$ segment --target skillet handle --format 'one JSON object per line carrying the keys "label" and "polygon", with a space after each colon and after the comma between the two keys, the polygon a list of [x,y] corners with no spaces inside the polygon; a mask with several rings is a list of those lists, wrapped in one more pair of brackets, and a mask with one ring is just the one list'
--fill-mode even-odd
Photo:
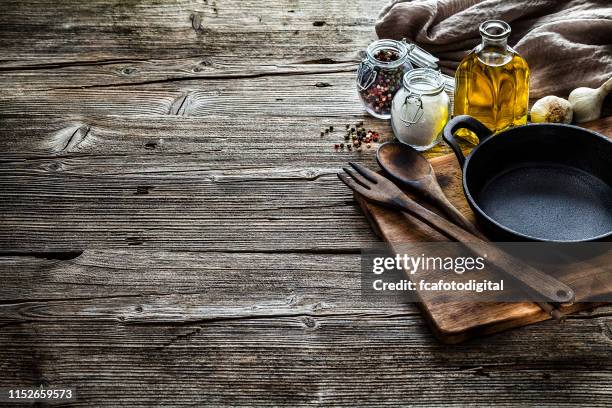
{"label": "skillet handle", "polygon": [[459,129],[467,129],[473,131],[478,137],[481,143],[492,135],[492,131],[487,128],[486,126],[476,119],[468,115],[460,115],[450,120],[446,125],[443,132],[443,138],[449,145],[455,154],[462,168],[465,161],[465,157],[454,135]]}

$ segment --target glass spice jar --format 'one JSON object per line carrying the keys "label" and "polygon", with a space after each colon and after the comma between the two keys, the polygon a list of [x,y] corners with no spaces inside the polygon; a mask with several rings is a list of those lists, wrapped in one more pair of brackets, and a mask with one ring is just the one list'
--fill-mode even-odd
{"label": "glass spice jar", "polygon": [[391,102],[396,92],[401,86],[402,76],[413,67],[408,60],[408,49],[405,43],[393,40],[379,40],[370,44],[366,50],[366,54],[358,69],[357,78],[357,85],[360,97],[368,113],[375,117],[389,120],[391,112]]}
{"label": "glass spice jar", "polygon": [[368,113],[375,117],[383,119],[389,119],[391,115],[391,103],[394,95],[402,86],[402,79],[405,73],[411,70],[414,66],[419,67],[437,68],[438,59],[414,44],[409,44],[404,41],[386,40],[373,41],[366,49],[365,56],[358,69],[357,76],[357,86],[360,97]]}
{"label": "glass spice jar", "polygon": [[403,87],[396,94],[392,102],[391,125],[396,138],[401,142],[411,146],[420,151],[426,150],[436,145],[440,140],[441,133],[449,118],[450,110],[450,99],[445,90],[446,80],[440,72],[429,68],[420,68],[407,72],[403,78]]}

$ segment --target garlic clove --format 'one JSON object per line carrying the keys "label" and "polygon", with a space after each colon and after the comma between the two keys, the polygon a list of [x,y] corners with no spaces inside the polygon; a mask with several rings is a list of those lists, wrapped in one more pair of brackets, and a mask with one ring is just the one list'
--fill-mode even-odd
{"label": "garlic clove", "polygon": [[565,99],[554,96],[547,96],[535,102],[531,109],[530,114],[531,122],[536,123],[550,122],[553,123],[564,123],[568,124],[572,122],[573,112],[571,104]]}
{"label": "garlic clove", "polygon": [[568,99],[572,106],[574,113],[574,118],[576,122],[581,123],[598,119],[601,114],[602,105],[605,97],[612,89],[612,78],[611,78],[597,89],[582,87],[575,89],[571,92]]}

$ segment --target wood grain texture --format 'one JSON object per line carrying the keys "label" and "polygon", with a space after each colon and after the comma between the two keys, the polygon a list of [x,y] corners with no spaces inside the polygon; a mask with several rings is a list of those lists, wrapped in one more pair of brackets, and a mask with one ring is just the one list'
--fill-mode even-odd
{"label": "wood grain texture", "polygon": [[92,1],[87,4],[71,1],[55,2],[53,8],[44,0],[15,1],[3,1],[5,8],[1,18],[5,43],[4,64],[9,67],[29,63],[35,66],[59,62],[127,58],[173,58],[198,55],[224,57],[226,62],[232,57],[257,58],[294,56],[299,59],[309,55],[327,58],[335,51],[356,52],[355,44],[363,44],[373,32],[373,24],[384,1],[359,0],[348,4],[336,2],[300,2],[293,0],[242,1],[238,0],[180,0],[169,2],[156,0],[136,1]]}
{"label": "wood grain texture", "polygon": [[[126,405],[287,405],[332,404],[395,405],[408,402],[415,405],[438,405],[493,404],[512,407],[518,403],[605,406],[609,395],[610,308],[571,317],[564,326],[549,322],[452,347],[437,343],[412,305],[377,305],[359,300],[359,282],[353,278],[359,261],[359,255],[210,254],[185,252],[93,250],[67,260],[20,256],[0,258],[4,273],[2,316],[0,364],[3,374],[0,384],[39,382],[51,384],[72,384],[79,392],[78,406],[116,406],[119,401]],[[516,386],[524,390],[518,399],[512,391]]]}
{"label": "wood grain texture", "polygon": [[[376,239],[348,190],[339,185],[334,173],[350,159],[374,167],[374,147],[361,153],[335,152],[331,145],[342,141],[342,126],[358,121],[389,136],[389,126],[364,114],[353,86],[358,54],[372,38],[377,13],[386,1],[252,0],[201,0],[59,1],[3,1],[0,16],[0,99],[0,374],[0,386],[71,385],[77,388],[77,406],[216,406],[391,405],[608,406],[611,397],[612,308],[572,316],[564,327],[548,322],[451,347],[437,343],[415,306],[372,302],[359,296],[359,249]],[[320,138],[320,129],[331,124],[339,130]],[[442,145],[427,155],[434,157],[450,152]]]}
{"label": "wood grain texture", "polygon": [[[0,179],[2,188],[1,215],[5,229],[0,231],[0,247],[6,251],[20,249],[62,251],[99,245],[123,247],[141,245],[170,249],[255,251],[334,250],[357,252],[373,238],[349,192],[339,186],[335,173],[347,160],[358,160],[373,166],[375,146],[362,152],[335,152],[332,145],[344,140],[340,130],[320,138],[320,127],[333,124],[339,129],[352,118],[316,119],[305,117],[252,118],[248,120],[230,120],[216,116],[204,118],[154,117],[143,119],[132,117],[82,117],[49,119],[33,115],[26,124],[18,114],[3,116],[9,131],[0,143],[5,151],[0,157],[0,169],[7,176]],[[389,135],[388,126],[366,119],[372,128]],[[343,237],[329,240],[330,235]]]}

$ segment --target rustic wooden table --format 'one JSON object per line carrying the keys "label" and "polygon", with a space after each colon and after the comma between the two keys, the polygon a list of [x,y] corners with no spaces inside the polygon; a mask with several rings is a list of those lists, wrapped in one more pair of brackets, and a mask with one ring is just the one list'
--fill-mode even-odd
{"label": "rustic wooden table", "polygon": [[[320,138],[320,127],[365,121],[368,127],[390,133],[385,125],[364,115],[353,86],[357,54],[373,37],[373,23],[384,0],[331,1],[301,0],[53,1],[3,0],[0,16],[1,72],[0,153],[0,387],[42,385],[75,387],[78,406],[350,404],[440,404],[609,406],[612,396],[612,307],[571,317],[565,325],[547,322],[454,346],[440,345],[429,331],[415,306],[369,304],[359,296],[360,248],[376,239],[348,190],[338,183],[335,173],[348,159],[374,166],[373,151],[336,153],[331,145],[342,140],[341,131]],[[447,152],[442,146],[430,155]]]}

